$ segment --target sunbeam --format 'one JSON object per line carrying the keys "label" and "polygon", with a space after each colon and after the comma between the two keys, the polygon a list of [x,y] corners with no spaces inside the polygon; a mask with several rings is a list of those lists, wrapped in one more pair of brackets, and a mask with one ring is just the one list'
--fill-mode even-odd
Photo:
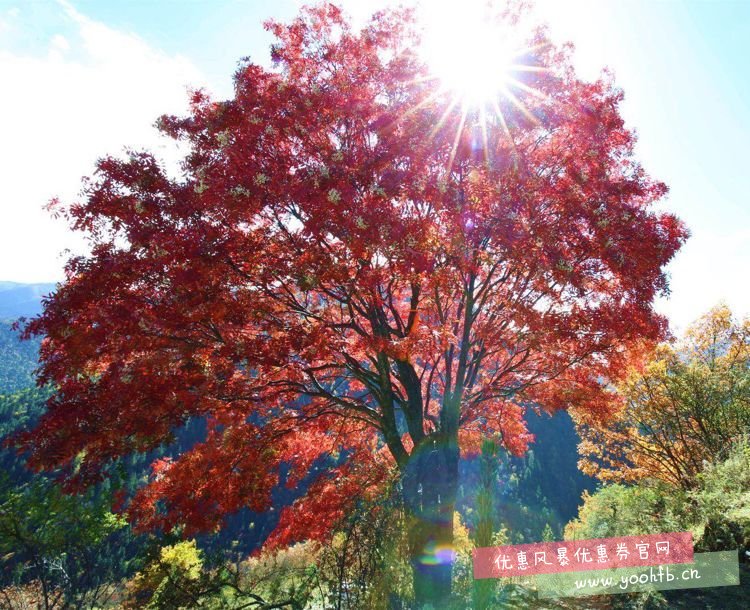
{"label": "sunbeam", "polygon": [[547,99],[546,95],[525,82],[524,73],[544,73],[549,69],[530,60],[539,49],[525,38],[526,30],[518,24],[511,25],[493,9],[492,3],[471,0],[458,7],[452,3],[436,2],[423,17],[422,54],[431,74],[427,79],[435,78],[437,91],[448,99],[446,108],[429,137],[433,137],[444,126],[455,109],[461,113],[449,162],[449,168],[454,160],[463,128],[479,125],[486,160],[488,156],[487,125],[494,115],[499,122],[505,136],[512,144],[507,111],[513,108],[529,121],[536,124],[538,120],[525,104],[520,93],[528,94],[540,99]]}

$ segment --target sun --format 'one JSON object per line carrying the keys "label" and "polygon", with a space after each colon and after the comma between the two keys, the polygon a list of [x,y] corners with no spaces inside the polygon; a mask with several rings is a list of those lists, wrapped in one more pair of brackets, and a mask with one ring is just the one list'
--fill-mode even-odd
{"label": "sun", "polygon": [[511,110],[517,111],[533,124],[539,121],[527,106],[527,97],[546,98],[544,94],[530,85],[524,73],[550,71],[535,59],[539,46],[529,46],[530,31],[526,25],[502,12],[501,0],[464,0],[460,3],[444,0],[431,0],[430,4],[423,4],[419,20],[422,25],[421,54],[430,74],[423,80],[436,81],[438,85],[427,99],[447,98],[447,108],[429,136],[434,136],[443,126],[449,117],[457,111],[460,116],[448,167],[452,167],[461,135],[469,123],[478,126],[482,135],[484,154],[488,158],[488,128],[491,122],[500,127],[508,141],[512,142],[511,125],[508,119]]}
{"label": "sun", "polygon": [[424,58],[434,76],[439,79],[442,88],[459,97],[463,105],[480,105],[490,103],[507,93],[517,67],[515,62],[522,52],[508,30],[502,30],[493,20],[488,20],[477,3],[463,4],[460,10],[452,6],[445,6],[429,15],[424,30],[423,52]]}

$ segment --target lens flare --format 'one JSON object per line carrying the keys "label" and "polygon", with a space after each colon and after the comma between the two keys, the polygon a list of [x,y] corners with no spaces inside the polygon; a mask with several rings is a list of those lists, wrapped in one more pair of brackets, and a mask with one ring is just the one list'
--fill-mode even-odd
{"label": "lens flare", "polygon": [[422,49],[425,60],[444,89],[456,95],[463,105],[483,105],[491,102],[507,92],[515,71],[522,67],[516,65],[516,61],[523,51],[512,28],[501,28],[488,5],[475,0],[463,3],[458,6],[454,3],[436,2],[424,16],[424,36]]}
{"label": "lens flare", "polygon": [[443,565],[448,565],[454,563],[456,556],[456,551],[451,545],[435,545],[434,543],[430,543],[425,549],[419,560],[421,564],[426,566]]}
{"label": "lens flare", "polygon": [[472,147],[483,148],[485,157],[489,156],[487,133],[489,125],[499,127],[509,143],[515,147],[510,132],[512,115],[520,116],[525,121],[537,124],[539,119],[528,109],[526,101],[531,97],[547,100],[546,95],[529,84],[534,79],[529,77],[529,73],[545,73],[551,71],[539,61],[539,52],[545,45],[530,41],[534,39],[530,23],[523,23],[509,13],[500,0],[466,0],[460,4],[443,0],[433,0],[428,4],[423,4],[419,19],[422,24],[421,53],[430,73],[423,79],[437,82],[434,92],[424,103],[438,99],[445,101],[445,108],[441,117],[437,120],[429,137],[435,137],[456,113],[460,114],[453,147],[447,165],[450,172],[465,128],[475,130],[478,137],[472,137]]}

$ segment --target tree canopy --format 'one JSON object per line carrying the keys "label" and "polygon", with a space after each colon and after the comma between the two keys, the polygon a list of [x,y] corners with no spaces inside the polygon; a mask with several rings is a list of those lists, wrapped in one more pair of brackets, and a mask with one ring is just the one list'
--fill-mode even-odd
{"label": "tree canopy", "polygon": [[579,428],[583,439],[580,448],[583,469],[605,480],[629,482],[649,477],[689,489],[697,483],[697,475],[743,435],[747,434],[750,424],[750,320],[735,320],[726,304],[714,308],[692,325],[681,340],[662,344],[647,359],[638,359],[618,388],[621,404],[614,417],[603,423],[588,426],[584,417]]}
{"label": "tree canopy", "polygon": [[554,48],[542,29],[530,33],[518,93],[501,96],[491,110],[463,106],[433,78],[418,53],[417,29],[409,11],[379,13],[359,32],[333,4],[306,9],[288,25],[272,23],[274,69],[243,62],[235,76],[235,97],[219,102],[195,91],[190,116],[160,118],[160,128],[188,148],[181,177],[172,177],[148,151],[101,158],[80,202],[56,208],[91,241],[91,254],[69,260],[66,279],[25,333],[42,336],[40,381],[58,388],[38,426],[16,438],[37,467],[59,468],[71,488],[100,480],[117,456],[160,446],[190,417],[208,420],[207,437],[176,460],[156,462],[152,478],[126,509],[141,526],[185,527],[185,532],[217,528],[225,515],[247,505],[258,511],[269,506],[271,490],[280,480],[294,486],[324,455],[342,456],[282,518],[269,544],[319,537],[360,498],[373,495],[399,470],[405,497],[422,520],[451,524],[459,450],[477,450],[482,436],[495,437],[509,452],[522,453],[531,439],[522,417],[529,406],[553,411],[574,405],[602,419],[610,412],[611,394],[604,383],[623,374],[631,346],[662,339],[666,323],[652,308],[654,297],[668,287],[663,269],[687,235],[677,217],[651,209],[668,189],[648,176],[633,155],[634,138],[618,112],[622,94],[608,77],[584,83],[573,72],[566,48]]}

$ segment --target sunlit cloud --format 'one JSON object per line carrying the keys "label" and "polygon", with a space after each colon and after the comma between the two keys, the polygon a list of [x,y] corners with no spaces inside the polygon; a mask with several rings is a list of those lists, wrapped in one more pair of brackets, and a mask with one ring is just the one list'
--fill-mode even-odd
{"label": "sunlit cloud", "polygon": [[62,2],[45,7],[43,28],[37,21],[40,13],[30,6],[0,13],[0,22],[6,31],[0,42],[0,75],[6,95],[0,96],[0,130],[3,134],[0,161],[3,172],[0,195],[0,280],[43,281],[61,279],[65,257],[59,256],[66,247],[79,252],[83,247],[80,237],[72,235],[62,221],[53,221],[43,208],[54,195],[70,202],[79,190],[81,177],[92,172],[96,158],[109,153],[120,154],[124,146],[151,149],[174,165],[180,154],[176,148],[153,128],[154,120],[162,113],[186,111],[188,87],[206,81],[188,58],[164,54],[133,33],[119,31],[85,16],[68,3]]}

